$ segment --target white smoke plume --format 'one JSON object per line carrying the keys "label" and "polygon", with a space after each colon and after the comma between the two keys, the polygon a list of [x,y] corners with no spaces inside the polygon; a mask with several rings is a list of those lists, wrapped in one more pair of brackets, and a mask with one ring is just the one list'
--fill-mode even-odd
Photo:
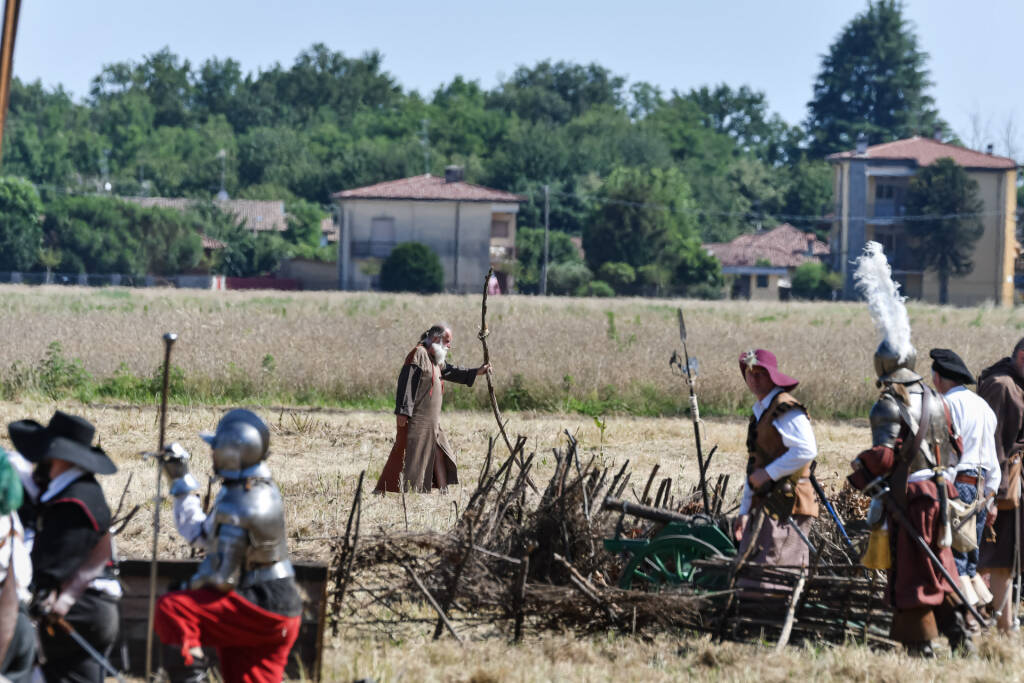
{"label": "white smoke plume", "polygon": [[899,295],[899,285],[892,279],[891,270],[881,244],[870,240],[865,246],[863,253],[856,261],[856,269],[854,275],[855,286],[868,303],[870,313],[877,329],[884,340],[888,340],[898,354],[901,362],[906,360],[913,351],[909,319],[904,303],[904,298]]}

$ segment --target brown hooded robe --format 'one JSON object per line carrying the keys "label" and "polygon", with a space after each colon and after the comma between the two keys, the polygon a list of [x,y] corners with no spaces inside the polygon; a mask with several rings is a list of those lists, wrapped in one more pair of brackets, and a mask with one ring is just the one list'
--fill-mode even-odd
{"label": "brown hooded robe", "polygon": [[399,480],[403,472],[407,489],[424,492],[458,483],[456,464],[446,436],[440,425],[444,380],[472,386],[477,375],[477,369],[467,369],[446,364],[439,367],[426,347],[419,343],[408,355],[399,377],[396,395],[395,415],[407,415],[409,419],[406,427],[397,429],[395,442],[375,489],[377,493],[400,491]]}
{"label": "brown hooded robe", "polygon": [[[981,372],[978,379],[978,394],[987,401],[997,417],[997,427],[995,437],[997,457],[1003,472],[997,499],[997,503],[1006,495],[1008,490],[1018,485],[1019,478],[1014,475],[1007,461],[1024,450],[1024,378],[1011,358],[1007,357]],[[980,541],[980,552],[979,569],[1012,568],[1013,564],[1015,531],[1015,516],[1021,519],[1024,525],[1024,506],[1018,505],[1014,508],[1007,504],[1000,504],[998,513],[994,522],[990,522],[995,534],[985,533]],[[1024,566],[1024,552],[1019,562]]]}

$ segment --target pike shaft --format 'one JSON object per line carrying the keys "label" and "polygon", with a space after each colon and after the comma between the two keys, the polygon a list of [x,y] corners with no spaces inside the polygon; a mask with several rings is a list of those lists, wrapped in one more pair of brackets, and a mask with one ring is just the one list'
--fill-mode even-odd
{"label": "pike shaft", "polygon": [[169,385],[169,367],[172,346],[178,336],[173,333],[168,333],[164,335],[165,349],[159,421],[159,429],[156,465],[156,495],[154,503],[152,545],[148,603],[147,634],[145,665],[145,680],[149,682],[152,669],[153,637],[155,614],[155,601],[157,573],[160,506],[162,501],[162,471],[161,460],[165,438],[166,417]]}
{"label": "pike shaft", "polygon": [[848,548],[853,552],[856,557],[857,554],[856,549],[849,536],[842,521],[831,502],[828,499],[820,483],[812,471],[810,478],[811,483],[822,503],[826,508],[834,522]]}
{"label": "pike shaft", "polygon": [[690,404],[693,422],[695,442],[699,474],[699,485],[701,493],[704,512],[710,512],[710,504],[706,478],[706,463],[703,457],[700,430],[700,421],[697,398],[694,386],[694,379],[691,373],[688,352],[683,341],[685,369],[690,393]]}

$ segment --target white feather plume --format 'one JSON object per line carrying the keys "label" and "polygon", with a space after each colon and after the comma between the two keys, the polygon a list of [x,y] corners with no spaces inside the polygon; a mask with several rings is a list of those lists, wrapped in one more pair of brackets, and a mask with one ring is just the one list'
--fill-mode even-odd
{"label": "white feather plume", "polygon": [[856,261],[856,269],[854,275],[855,286],[868,303],[870,313],[877,329],[884,340],[888,340],[898,354],[901,362],[907,359],[913,351],[909,319],[904,303],[904,298],[899,295],[899,284],[892,279],[890,266],[883,251],[882,245],[870,240],[865,246],[862,254]]}

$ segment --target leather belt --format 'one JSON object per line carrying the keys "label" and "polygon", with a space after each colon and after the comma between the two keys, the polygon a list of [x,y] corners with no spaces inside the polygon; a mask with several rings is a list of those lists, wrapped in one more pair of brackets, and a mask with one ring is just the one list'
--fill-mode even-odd
{"label": "leather belt", "polygon": [[289,560],[283,560],[275,563],[257,568],[244,573],[240,578],[239,584],[239,588],[245,588],[260,583],[268,581],[295,576],[294,568]]}
{"label": "leather belt", "polygon": [[959,483],[963,483],[972,486],[977,486],[979,477],[968,474],[964,472],[962,473],[957,473],[955,478],[955,482]]}

